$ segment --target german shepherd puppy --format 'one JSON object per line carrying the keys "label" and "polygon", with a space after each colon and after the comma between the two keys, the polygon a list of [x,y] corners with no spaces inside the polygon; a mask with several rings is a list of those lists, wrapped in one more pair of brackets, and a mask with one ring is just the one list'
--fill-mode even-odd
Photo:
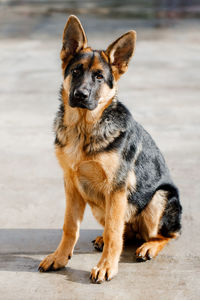
{"label": "german shepherd puppy", "polygon": [[123,238],[131,234],[141,238],[144,242],[136,251],[136,257],[140,260],[145,261],[156,256],[169,240],[177,236],[181,228],[181,208],[178,191],[171,179],[164,158],[151,137],[133,118],[129,110],[116,98],[117,81],[126,70],[131,57],[134,51],[136,39],[136,31],[130,31],[121,36],[108,47],[106,51],[93,50],[87,46],[87,39],[78,17],[70,16],[64,29],[63,38],[63,46],[61,52],[62,68],[64,79],[61,91],[61,104],[55,120],[55,149],[58,160],[64,172],[64,183],[67,200],[62,239],[56,251],[45,258],[39,265],[39,271],[56,270],[65,266],[73,254],[73,250],[79,235],[79,228],[87,202],[89,204],[95,217],[104,228],[103,237],[98,237],[94,242],[94,247],[103,250],[101,259],[91,272],[91,281],[99,283],[105,280],[109,280],[118,272],[118,264],[123,245]]}

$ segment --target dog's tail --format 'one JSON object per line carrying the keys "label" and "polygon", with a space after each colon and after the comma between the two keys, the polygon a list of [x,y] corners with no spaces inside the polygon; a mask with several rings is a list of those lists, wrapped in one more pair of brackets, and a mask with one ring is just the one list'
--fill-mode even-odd
{"label": "dog's tail", "polygon": [[179,200],[179,193],[177,189],[177,188],[170,186],[164,190],[168,190],[168,200],[161,221],[160,226],[161,224],[160,231],[160,232],[163,236],[170,237],[176,236],[181,230],[181,223],[182,207]]}

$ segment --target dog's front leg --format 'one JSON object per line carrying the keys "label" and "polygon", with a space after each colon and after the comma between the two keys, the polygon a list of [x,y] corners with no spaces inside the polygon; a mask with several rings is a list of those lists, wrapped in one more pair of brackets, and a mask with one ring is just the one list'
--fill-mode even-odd
{"label": "dog's front leg", "polygon": [[80,223],[82,220],[86,204],[72,183],[66,177],[65,179],[66,204],[66,208],[64,221],[62,238],[58,247],[55,252],[49,255],[40,263],[39,267],[39,271],[43,271],[56,270],[61,268],[65,266],[72,255],[74,247],[79,236],[79,231]]}
{"label": "dog's front leg", "polygon": [[92,269],[90,277],[93,282],[100,283],[105,280],[110,280],[113,276],[117,274],[118,270],[118,264],[123,245],[124,218],[127,203],[127,199],[125,191],[118,191],[110,194],[106,199],[106,206],[105,227],[103,236],[104,242],[104,246],[102,256],[97,266]]}

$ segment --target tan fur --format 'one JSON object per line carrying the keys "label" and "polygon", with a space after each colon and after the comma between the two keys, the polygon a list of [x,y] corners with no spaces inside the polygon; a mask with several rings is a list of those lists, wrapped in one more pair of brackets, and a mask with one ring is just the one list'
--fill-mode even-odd
{"label": "tan fur", "polygon": [[98,205],[97,205],[93,202],[92,201],[88,201],[88,205],[89,204],[92,211],[93,215],[100,224],[104,227],[105,225],[105,201],[102,206]]}
{"label": "tan fur", "polygon": [[[78,169],[77,175],[79,184],[78,183],[78,188],[81,193],[84,188],[82,187],[86,185],[86,190],[85,197],[90,200],[90,191],[96,191],[95,195],[97,196],[99,192],[104,195],[108,194],[112,185],[111,185],[114,179],[114,176],[119,165],[119,158],[117,152],[112,152],[105,154],[106,153],[96,155],[93,160],[88,160],[80,163]],[[94,197],[93,201],[99,201],[97,200]]]}
{"label": "tan fur", "polygon": [[125,222],[131,224],[133,224],[135,221],[137,210],[137,209],[133,204],[129,204],[128,202],[125,216]]}
{"label": "tan fur", "polygon": [[[137,211],[136,207],[132,204],[127,203],[127,205],[125,217],[125,223],[133,223],[135,219],[135,214],[136,216]],[[128,175],[127,180],[127,195],[128,197],[128,192],[136,190],[136,182],[137,184],[136,176],[134,170],[131,170]]]}
{"label": "tan fur", "polygon": [[128,207],[125,221],[130,224],[132,225],[132,229],[135,234],[146,241],[150,240],[149,239],[157,236],[159,232],[160,227],[159,229],[160,220],[163,214],[165,207],[167,199],[167,192],[160,190],[155,193],[155,194],[150,202],[144,210],[138,215],[135,207],[134,206],[129,204]]}
{"label": "tan fur", "polygon": [[162,217],[165,207],[167,199],[167,192],[162,190],[158,190],[155,194],[150,202],[144,210],[139,214],[137,214],[137,210],[135,206],[132,204],[128,204],[127,207],[125,218],[125,222],[127,223],[127,230],[126,230],[128,235],[132,234],[133,233],[127,232],[132,230],[134,235],[138,238],[143,239],[147,241],[152,238],[157,236],[159,232],[160,227],[159,226],[161,217]]}
{"label": "tan fur", "polygon": [[167,238],[160,235],[158,235],[155,237],[150,239],[136,250],[136,254],[137,258],[142,258],[142,260],[145,260],[153,258],[157,256],[158,254],[171,239],[172,238]]}
{"label": "tan fur", "polygon": [[165,191],[160,190],[155,193],[155,194],[150,202],[147,206],[141,213],[138,221],[139,231],[140,234],[143,239],[147,241],[151,238],[156,237],[158,234],[160,227],[159,229],[160,220],[163,214],[167,201],[167,197],[168,193]]}
{"label": "tan fur", "polygon": [[123,242],[124,220],[127,199],[125,190],[121,190],[111,194],[106,197],[106,205],[105,224],[105,228],[103,236],[104,246],[102,256],[97,266],[92,269],[91,274],[91,279],[96,282],[102,282],[106,277],[109,281],[117,273],[118,269],[118,263],[120,254],[121,254]]}
{"label": "tan fur", "polygon": [[101,236],[97,236],[95,240],[93,241],[94,245],[94,246],[96,249],[101,251],[101,249],[103,249],[104,244],[103,237]]}
{"label": "tan fur", "polygon": [[59,245],[54,253],[49,255],[40,263],[39,267],[42,271],[46,271],[50,269],[55,270],[64,267],[72,256],[74,247],[77,240],[79,236],[79,230],[80,224],[82,220],[85,208],[86,203],[85,203],[80,195],[74,187],[73,183],[69,179],[68,175],[65,179],[66,204],[66,208],[64,221],[62,238]]}
{"label": "tan fur", "polygon": [[136,190],[136,186],[137,182],[136,176],[134,170],[131,170],[128,175],[127,180],[127,190],[132,191]]}
{"label": "tan fur", "polygon": [[91,203],[91,201],[95,203],[100,201],[104,204],[104,193],[106,189],[106,181],[107,183],[105,171],[103,169],[101,165],[98,161],[94,161],[90,160],[80,163],[80,164],[77,171],[77,177],[76,184],[79,191],[86,201],[90,200]]}

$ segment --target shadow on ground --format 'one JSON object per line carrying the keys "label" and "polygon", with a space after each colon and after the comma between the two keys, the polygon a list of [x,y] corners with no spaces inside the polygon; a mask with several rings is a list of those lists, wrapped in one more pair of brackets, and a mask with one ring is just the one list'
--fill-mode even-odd
{"label": "shadow on ground", "polygon": [[[59,243],[61,237],[62,231],[55,229],[1,229],[0,232],[1,247],[0,254],[0,271],[19,272],[37,272],[39,263],[44,256],[54,251]],[[99,253],[93,247],[91,241],[97,236],[102,235],[102,230],[80,230],[80,237],[75,248],[74,256],[81,255],[90,256]],[[75,282],[88,283],[89,273],[88,271],[67,267],[55,272],[51,272],[62,276],[66,276],[66,280]],[[139,241],[129,242],[126,243],[120,262],[125,263],[136,263],[135,252],[136,248],[140,245]]]}

